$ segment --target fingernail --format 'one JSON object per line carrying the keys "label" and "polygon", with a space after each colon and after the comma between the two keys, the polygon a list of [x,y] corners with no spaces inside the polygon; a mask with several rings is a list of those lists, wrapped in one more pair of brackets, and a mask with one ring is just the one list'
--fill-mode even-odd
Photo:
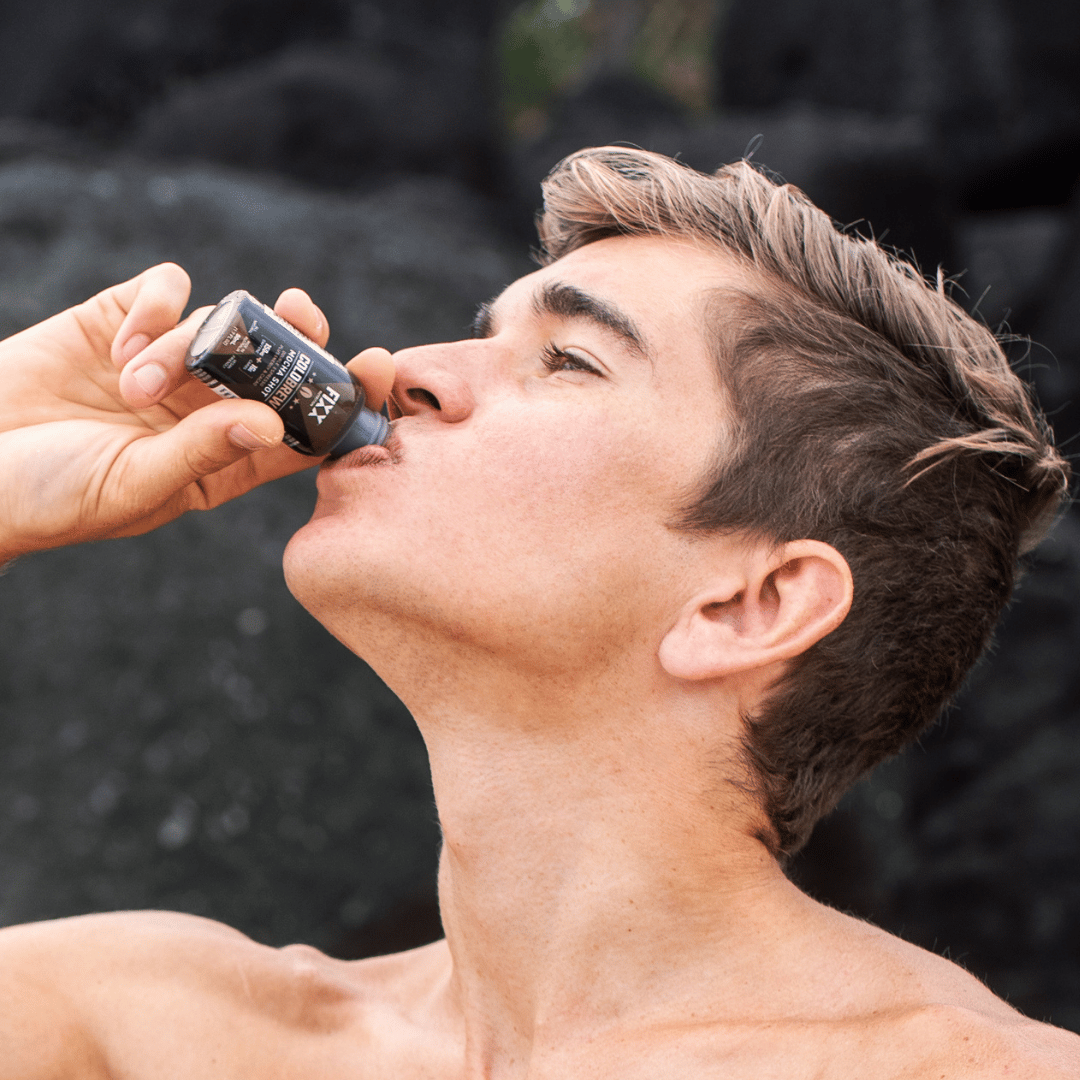
{"label": "fingernail", "polygon": [[125,362],[130,360],[150,344],[151,340],[149,335],[142,333],[133,334],[122,347],[121,352]]}
{"label": "fingernail", "polygon": [[132,376],[140,388],[149,396],[154,396],[166,382],[167,374],[164,368],[156,363],[147,363],[132,372]]}
{"label": "fingernail", "polygon": [[261,439],[242,424],[237,423],[229,428],[227,434],[230,440],[236,445],[246,450],[253,450],[267,448],[266,440]]}

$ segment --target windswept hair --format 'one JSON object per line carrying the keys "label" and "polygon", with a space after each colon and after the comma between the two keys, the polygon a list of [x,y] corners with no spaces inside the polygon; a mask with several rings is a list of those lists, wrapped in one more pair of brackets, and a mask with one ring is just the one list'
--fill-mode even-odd
{"label": "windswept hair", "polygon": [[940,273],[934,283],[866,237],[845,233],[793,186],[774,182],[743,160],[707,176],[658,154],[612,146],[581,151],[558,164],[544,183],[544,210],[537,223],[546,263],[595,240],[618,235],[673,236],[709,245],[751,270],[759,288],[716,292],[709,303],[708,330],[735,423],[722,453],[693,502],[677,515],[681,529],[744,531],[780,543],[807,537],[831,544],[848,560],[854,579],[854,603],[845,621],[793,663],[755,715],[745,717],[744,758],[751,784],[771,824],[762,839],[781,858],[802,847],[816,822],[857,778],[914,738],[936,719],[988,642],[1016,581],[1018,558],[1041,540],[1066,498],[1070,468],[1055,450],[1047,423],[991,333],[950,298]]}

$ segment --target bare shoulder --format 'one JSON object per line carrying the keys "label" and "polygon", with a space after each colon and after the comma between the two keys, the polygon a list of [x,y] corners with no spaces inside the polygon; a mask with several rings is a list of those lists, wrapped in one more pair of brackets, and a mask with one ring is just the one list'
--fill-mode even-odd
{"label": "bare shoulder", "polygon": [[177,967],[189,971],[217,967],[222,957],[260,948],[239,932],[210,920],[171,912],[148,911],[93,915],[13,926],[0,930],[0,969],[4,985],[31,983],[69,996],[84,987],[91,971],[98,975],[92,982],[138,977],[155,978]]}
{"label": "bare shoulder", "polygon": [[945,1003],[929,1003],[900,1013],[886,1022],[894,1049],[895,1061],[889,1063],[896,1070],[887,1074],[917,1080],[988,1080],[1001,1077],[1010,1080],[1074,1080],[1080,1076],[1080,1036],[1027,1018],[1012,1010],[1006,1015]]}
{"label": "bare shoulder", "polygon": [[852,956],[861,956],[851,967],[860,969],[849,985],[863,987],[868,1008],[861,1016],[862,1036],[888,1055],[882,1073],[912,1080],[963,1080],[1002,1077],[1019,1080],[1054,1080],[1080,1077],[1080,1036],[1024,1016],[991,992],[982,982],[958,965],[867,924],[842,916]]}
{"label": "bare shoulder", "polygon": [[242,1024],[253,1032],[262,1029],[270,1040],[280,1029],[325,1029],[340,1021],[351,994],[330,960],[304,947],[279,950],[259,945],[239,932],[207,919],[165,912],[141,912],[90,916],[0,929],[0,1080],[52,1080],[59,1077],[95,1080],[118,1073],[141,1075],[140,1061],[169,1054],[174,1061],[188,1060],[193,1071],[208,1066],[193,1059],[197,1047],[220,1045],[231,1025]]}

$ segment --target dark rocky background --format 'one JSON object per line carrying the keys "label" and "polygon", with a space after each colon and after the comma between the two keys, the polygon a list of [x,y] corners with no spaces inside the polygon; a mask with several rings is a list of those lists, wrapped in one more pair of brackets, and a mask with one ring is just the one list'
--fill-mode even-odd
{"label": "dark rocky background", "polygon": [[[308,287],[328,312],[340,356],[374,343],[391,347],[463,334],[474,306],[523,271],[540,178],[561,154],[583,145],[622,140],[676,154],[704,169],[747,153],[805,189],[837,219],[879,236],[928,270],[958,275],[957,292],[991,324],[1039,343],[1014,345],[1015,362],[1034,382],[1068,450],[1080,428],[1080,9],[1072,0],[916,0],[884,6],[854,0],[249,0],[5,0],[0,6],[0,332],[7,334],[161,258],[189,267],[199,304],[241,285],[268,299],[291,283]],[[301,939],[347,957],[408,946],[438,934],[433,879],[437,832],[422,745],[402,708],[366,667],[329,638],[285,593],[278,565],[284,542],[311,509],[312,479],[302,475],[146,536],[21,559],[0,581],[0,923],[122,907],[164,906],[219,917],[272,944]],[[961,961],[1026,1012],[1080,1030],[1080,614],[1080,520],[1070,512],[1036,555],[994,647],[947,718],[915,748],[883,767],[822,824],[791,872],[811,892]]]}

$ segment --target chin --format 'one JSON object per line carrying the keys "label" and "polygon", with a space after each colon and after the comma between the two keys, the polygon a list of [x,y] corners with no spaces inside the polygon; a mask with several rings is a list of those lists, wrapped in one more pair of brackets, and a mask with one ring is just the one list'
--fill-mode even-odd
{"label": "chin", "polygon": [[296,532],[288,542],[283,557],[283,568],[286,585],[298,602],[318,619],[327,599],[327,594],[334,591],[336,580],[341,578],[341,549],[344,539],[334,535],[340,532],[340,524],[331,516],[316,516]]}
{"label": "chin", "polygon": [[[317,514],[292,536],[284,552],[283,567],[286,584],[295,599],[336,638],[370,663],[378,650],[374,645],[385,631],[387,619],[377,600],[390,592],[388,574],[394,568],[385,566],[385,552],[381,551],[376,538],[343,515],[331,513],[322,515]],[[372,542],[363,547],[365,538]]]}

